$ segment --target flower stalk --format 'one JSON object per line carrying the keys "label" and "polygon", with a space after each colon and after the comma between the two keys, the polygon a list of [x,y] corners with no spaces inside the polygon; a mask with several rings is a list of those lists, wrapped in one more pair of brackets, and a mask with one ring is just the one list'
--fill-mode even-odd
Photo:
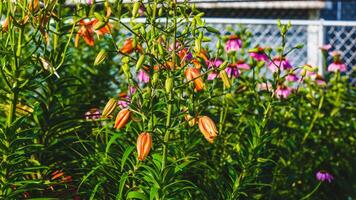
{"label": "flower stalk", "polygon": [[[172,110],[173,105],[172,102],[173,96],[172,92],[173,90],[171,89],[168,94],[167,105],[166,127],[166,131],[164,137],[163,147],[162,160],[162,166],[161,171],[163,172],[166,166],[167,159],[168,149],[167,150],[170,135],[170,131]],[[172,58],[173,66],[176,66],[176,40],[177,22],[177,18],[176,14],[177,14],[176,6],[176,2],[172,2],[173,16],[173,45]],[[172,73],[170,72],[169,71],[167,79],[168,78],[173,80]],[[172,81],[172,85],[174,85],[174,81]]]}

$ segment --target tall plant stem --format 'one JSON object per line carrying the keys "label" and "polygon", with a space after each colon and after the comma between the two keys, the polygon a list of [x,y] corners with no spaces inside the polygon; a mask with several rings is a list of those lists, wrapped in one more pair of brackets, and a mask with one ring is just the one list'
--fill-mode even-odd
{"label": "tall plant stem", "polygon": [[[172,90],[170,90],[168,95],[167,108],[166,130],[166,132],[164,136],[163,153],[162,158],[162,166],[161,171],[163,171],[164,170],[166,166],[168,150],[167,148],[170,135],[170,131],[172,110],[172,98],[173,100]],[[172,55],[173,69],[176,65],[176,41],[177,21],[176,17],[177,13],[176,6],[176,2],[177,1],[173,0],[172,4],[173,10],[173,28],[174,32],[173,39],[173,50]],[[172,78],[172,73],[169,73],[168,78]]]}
{"label": "tall plant stem", "polygon": [[19,60],[21,56],[22,38],[23,34],[23,30],[21,28],[18,33],[17,44],[17,46],[15,46],[15,36],[16,32],[12,31],[12,44],[13,48],[14,58],[12,65],[12,72],[15,79],[13,82],[12,89],[11,87],[10,101],[9,110],[7,118],[7,123],[10,127],[10,125],[16,118],[16,107],[18,100],[18,95],[19,93],[17,83],[17,78],[19,73],[18,69],[20,61]]}
{"label": "tall plant stem", "polygon": [[161,171],[163,171],[165,169],[166,165],[168,149],[167,148],[170,135],[170,129],[169,131],[171,120],[172,108],[172,104],[171,99],[172,101],[172,96],[170,92],[168,99],[167,112],[166,128],[166,132],[164,136],[163,150],[162,161],[162,166]]}
{"label": "tall plant stem", "polygon": [[308,194],[300,199],[301,200],[309,199],[318,189],[320,186],[322,182],[319,182],[315,188]]}
{"label": "tall plant stem", "polygon": [[310,134],[313,128],[316,121],[319,117],[321,109],[323,105],[324,99],[324,95],[322,95],[320,100],[319,103],[317,112],[315,113],[312,121],[309,127],[308,128],[308,129],[303,138],[302,143],[303,145],[304,143]]}
{"label": "tall plant stem", "polygon": [[[223,105],[220,112],[219,127],[219,134],[221,134],[223,129],[223,126],[225,121],[227,109],[226,103],[225,96],[223,96]],[[223,86],[223,93],[225,93],[225,86]]]}
{"label": "tall plant stem", "polygon": [[18,98],[18,93],[17,91],[13,91],[10,98],[11,98],[9,111],[8,113],[7,124],[10,125],[15,119],[16,106]]}

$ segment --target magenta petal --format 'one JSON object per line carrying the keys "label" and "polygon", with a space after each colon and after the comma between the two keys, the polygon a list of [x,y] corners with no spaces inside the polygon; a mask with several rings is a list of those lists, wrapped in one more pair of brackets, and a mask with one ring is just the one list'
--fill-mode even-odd
{"label": "magenta petal", "polygon": [[217,73],[215,72],[211,72],[208,76],[207,80],[213,80],[217,77]]}
{"label": "magenta petal", "polygon": [[238,38],[233,38],[235,39],[230,39],[226,42],[225,51],[227,52],[236,51],[241,48],[242,44],[241,40]]}
{"label": "magenta petal", "polygon": [[286,80],[290,82],[297,82],[299,80],[297,76],[294,74],[289,74],[286,76]]}
{"label": "magenta petal", "polygon": [[137,78],[139,82],[148,83],[150,79],[149,75],[143,70],[140,70],[137,75]]}
{"label": "magenta petal", "polygon": [[268,65],[269,70],[272,72],[276,72],[277,70],[277,66],[280,66],[278,65],[280,64],[275,62],[275,64],[272,62],[271,61]]}
{"label": "magenta petal", "polygon": [[132,86],[129,86],[129,96],[131,96],[136,92],[136,88]]}
{"label": "magenta petal", "polygon": [[250,66],[246,63],[242,63],[235,65],[238,67],[236,68],[247,70],[251,69],[250,68]]}
{"label": "magenta petal", "polygon": [[236,68],[234,68],[233,71],[233,76],[237,78],[240,74],[238,69]]}
{"label": "magenta petal", "polygon": [[227,67],[225,70],[229,78],[231,77],[232,73],[232,68],[231,67]]}

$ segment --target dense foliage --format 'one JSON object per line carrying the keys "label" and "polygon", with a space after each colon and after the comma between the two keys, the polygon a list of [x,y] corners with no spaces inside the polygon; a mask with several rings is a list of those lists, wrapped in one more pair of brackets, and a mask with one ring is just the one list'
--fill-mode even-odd
{"label": "dense foliage", "polygon": [[[278,24],[283,42],[272,47],[250,46],[251,33],[243,27],[238,30],[230,30],[230,35],[220,35],[219,31],[205,24],[201,13],[192,5],[186,2],[154,0],[144,4],[139,1],[124,5],[120,0],[109,2],[94,2],[90,0],[84,4],[70,5],[61,0],[0,1],[0,18],[2,23],[0,35],[1,70],[0,78],[0,199],[44,198],[63,199],[313,199],[344,199],[356,197],[356,159],[355,86],[349,82],[356,75],[351,66],[343,65],[340,52],[332,52],[333,63],[325,63],[323,76],[317,72],[317,66],[295,66],[288,62],[288,54],[304,47],[298,43],[291,49],[286,48],[287,35],[290,24]],[[321,49],[326,57],[330,47],[326,46]]]}

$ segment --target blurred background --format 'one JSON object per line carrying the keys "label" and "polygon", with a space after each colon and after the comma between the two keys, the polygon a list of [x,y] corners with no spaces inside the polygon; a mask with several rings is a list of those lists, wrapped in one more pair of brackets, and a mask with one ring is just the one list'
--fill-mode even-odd
{"label": "blurred background", "polygon": [[319,66],[319,73],[326,71],[321,67],[323,62],[320,47],[327,44],[333,45],[331,51],[337,50],[342,52],[343,60],[350,70],[356,63],[356,0],[281,0],[277,1],[271,0],[239,0],[235,1],[229,0],[190,0],[195,3],[198,8],[206,13],[207,22],[217,28],[223,33],[228,33],[228,30],[236,30],[237,26],[240,24],[248,28],[254,34],[250,45],[270,46],[272,47],[280,44],[280,40],[279,31],[276,27],[277,19],[281,19],[283,24],[290,21],[293,27],[289,33],[287,44],[290,47],[298,43],[304,44],[304,48],[293,52],[288,59],[292,61],[293,65],[302,65],[307,63],[314,66]]}

